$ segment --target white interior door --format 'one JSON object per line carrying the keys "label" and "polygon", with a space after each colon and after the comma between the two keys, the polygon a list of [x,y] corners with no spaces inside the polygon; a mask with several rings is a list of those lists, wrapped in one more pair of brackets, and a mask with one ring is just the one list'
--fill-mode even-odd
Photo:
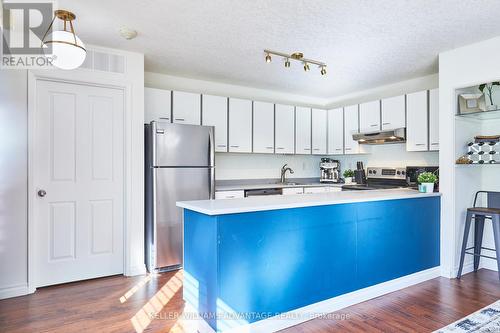
{"label": "white interior door", "polygon": [[34,278],[36,287],[123,273],[124,177],[124,98],[122,90],[57,82],[37,81],[34,120],[32,171],[36,198],[33,202],[34,216]]}

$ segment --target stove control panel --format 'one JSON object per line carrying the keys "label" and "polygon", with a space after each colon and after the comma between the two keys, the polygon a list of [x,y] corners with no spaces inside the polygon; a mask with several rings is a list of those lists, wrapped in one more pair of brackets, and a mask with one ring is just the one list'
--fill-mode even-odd
{"label": "stove control panel", "polygon": [[367,178],[390,179],[405,180],[406,178],[406,168],[388,168],[372,167],[368,167],[367,170]]}

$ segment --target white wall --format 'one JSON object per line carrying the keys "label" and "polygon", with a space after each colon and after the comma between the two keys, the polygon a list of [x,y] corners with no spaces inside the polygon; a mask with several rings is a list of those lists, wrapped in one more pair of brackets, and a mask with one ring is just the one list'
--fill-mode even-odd
{"label": "white wall", "polygon": [[[466,120],[455,122],[456,106],[456,99],[455,90],[487,82],[500,80],[500,67],[498,63],[498,54],[500,54],[500,37],[495,38],[456,49],[441,53],[439,57],[440,117],[440,145],[441,149],[440,158],[440,190],[443,194],[442,199],[441,222],[441,263],[443,276],[452,277],[456,276],[459,248],[461,244],[464,224],[464,210],[471,205],[473,192],[486,186],[482,180],[484,173],[495,173],[494,178],[496,183],[500,173],[497,166],[455,166],[455,159],[464,153],[463,146],[464,141],[470,140],[470,135],[482,127]],[[498,185],[491,185],[498,190]]]}
{"label": "white wall", "polygon": [[28,292],[27,279],[27,70],[0,70],[0,268],[0,299],[20,294],[24,294]]}

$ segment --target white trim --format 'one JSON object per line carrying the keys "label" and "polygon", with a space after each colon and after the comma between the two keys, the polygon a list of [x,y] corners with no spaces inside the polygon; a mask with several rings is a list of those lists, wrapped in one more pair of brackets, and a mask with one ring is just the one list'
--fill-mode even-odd
{"label": "white trim", "polygon": [[30,290],[27,283],[23,283],[25,284],[14,285],[0,288],[0,299],[3,299],[15,297],[29,294],[34,292],[34,290]]}
{"label": "white trim", "polygon": [[84,81],[66,79],[56,76],[52,77],[49,72],[44,74],[30,71],[28,78],[28,290],[34,292],[37,286],[36,273],[34,270],[34,260],[35,256],[34,252],[37,247],[33,244],[36,240],[36,227],[34,211],[36,196],[36,181],[33,170],[35,141],[34,135],[36,127],[35,118],[37,96],[36,95],[37,81],[47,81],[109,88],[122,90],[124,95],[124,137],[125,141],[124,148],[124,183],[123,190],[124,210],[123,243],[124,248],[123,255],[123,273],[132,271],[129,267],[129,253],[130,229],[129,224],[131,220],[130,195],[130,173],[132,157],[130,155],[131,148],[130,144],[131,140],[131,95],[130,97],[131,89],[130,85],[109,85],[101,83],[91,83]]}
{"label": "white trim", "polygon": [[441,269],[439,266],[392,280],[323,301],[281,314],[281,315],[235,328],[229,331],[223,332],[240,333],[265,333],[274,332],[288,328],[310,320],[317,316],[325,315],[353,305],[399,290],[440,276]]}

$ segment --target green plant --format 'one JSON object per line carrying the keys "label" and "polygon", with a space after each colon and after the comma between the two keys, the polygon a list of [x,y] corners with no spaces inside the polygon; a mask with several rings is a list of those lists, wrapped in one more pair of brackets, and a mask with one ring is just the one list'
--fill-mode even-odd
{"label": "green plant", "polygon": [[346,169],[343,174],[344,178],[353,177],[354,177],[354,171],[350,169]]}
{"label": "green plant", "polygon": [[423,172],[425,173],[421,173],[418,177],[418,181],[420,184],[427,183],[436,183],[438,179],[438,178],[434,173],[430,172]]}
{"label": "green plant", "polygon": [[[493,105],[492,95],[493,87],[496,86],[500,86],[500,82],[496,81],[494,82],[488,83],[484,83],[480,85],[479,85],[478,89],[489,97],[490,101],[490,104]],[[486,92],[485,93],[485,88],[488,91]]]}

